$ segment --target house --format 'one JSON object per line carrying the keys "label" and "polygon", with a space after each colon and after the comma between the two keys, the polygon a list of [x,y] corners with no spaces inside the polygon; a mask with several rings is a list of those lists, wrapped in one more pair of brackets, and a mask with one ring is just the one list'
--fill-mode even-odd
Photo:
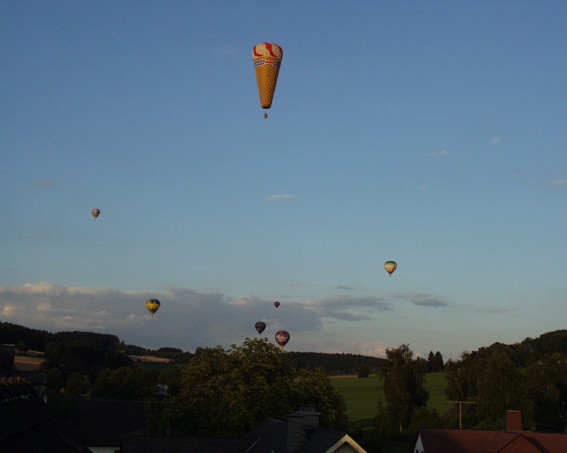
{"label": "house", "polygon": [[411,453],[563,453],[567,452],[567,434],[541,433],[522,431],[521,411],[506,411],[506,431],[443,429],[419,428]]}
{"label": "house", "polygon": [[0,344],[0,375],[2,375],[15,369],[15,345],[11,344]]}
{"label": "house", "polygon": [[78,399],[74,402],[72,413],[72,426],[75,431],[80,433],[85,443],[93,453],[113,453],[121,451],[124,438],[128,433],[144,433],[146,429],[146,417],[143,401],[94,400]]}
{"label": "house", "polygon": [[367,453],[349,435],[341,431],[331,430],[319,426],[320,413],[316,412],[311,408],[303,407],[298,411],[289,415],[287,422],[271,419],[266,419],[242,439],[173,438],[155,438],[136,433],[130,434],[125,438],[121,453],[175,453],[179,452],[204,453],[351,453]]}
{"label": "house", "polygon": [[266,419],[251,432],[248,437],[255,440],[255,444],[249,449],[249,453],[263,453],[267,452],[282,453],[365,453],[364,449],[359,445],[347,434],[341,431],[327,429],[319,426],[320,413],[314,411],[313,407],[303,407],[288,416],[287,423],[272,419]]}
{"label": "house", "polygon": [[0,451],[4,452],[19,453],[37,452],[48,453],[89,453],[89,451],[81,441],[79,436],[61,419],[56,414],[37,394],[32,385],[26,380],[19,378],[0,379]]}

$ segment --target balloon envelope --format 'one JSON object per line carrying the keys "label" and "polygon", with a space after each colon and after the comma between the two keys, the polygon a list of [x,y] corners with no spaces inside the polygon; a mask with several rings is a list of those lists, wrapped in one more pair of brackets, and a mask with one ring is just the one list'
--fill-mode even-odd
{"label": "balloon envelope", "polygon": [[277,309],[280,305],[280,302],[279,301],[275,301],[274,304],[274,305]]}
{"label": "balloon envelope", "polygon": [[153,317],[154,315],[160,307],[161,304],[159,300],[155,299],[148,299],[146,302],[146,307]]}
{"label": "balloon envelope", "polygon": [[266,324],[265,323],[260,321],[255,323],[255,327],[259,334],[260,334],[265,330],[266,326]]}
{"label": "balloon envelope", "polygon": [[92,216],[96,219],[100,214],[100,210],[96,208],[94,208],[91,212]]}
{"label": "balloon envelope", "polygon": [[261,107],[265,109],[269,109],[272,103],[283,56],[283,49],[277,44],[264,42],[254,46],[252,54],[256,75]]}
{"label": "balloon envelope", "polygon": [[384,265],[385,270],[387,271],[390,276],[391,276],[394,271],[395,271],[397,267],[397,263],[394,261],[386,261]]}
{"label": "balloon envelope", "polygon": [[283,348],[288,342],[290,338],[290,334],[286,331],[281,330],[283,331],[278,331],[275,335],[275,339],[278,344]]}

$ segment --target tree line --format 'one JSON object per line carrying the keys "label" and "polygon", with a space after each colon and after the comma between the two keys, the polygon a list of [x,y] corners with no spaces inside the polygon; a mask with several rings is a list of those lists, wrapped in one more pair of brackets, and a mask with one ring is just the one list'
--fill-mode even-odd
{"label": "tree line", "polygon": [[[0,343],[17,345],[18,349],[24,351],[31,349],[47,353],[45,367],[50,368],[57,367],[69,372],[81,372],[93,375],[105,368],[113,369],[131,364],[130,355],[152,355],[168,359],[175,364],[186,364],[194,357],[194,353],[171,347],[162,347],[153,350],[134,345],[125,344],[116,335],[87,332],[64,332],[52,333],[42,330],[31,329],[20,325],[0,322]],[[365,375],[374,374],[385,364],[385,359],[348,353],[290,352],[291,362],[296,368],[308,370],[323,369],[328,375]]]}
{"label": "tree line", "polygon": [[458,360],[450,361],[446,364],[447,396],[450,400],[461,401],[470,401],[476,403],[468,405],[463,416],[463,427],[495,429],[503,429],[506,410],[521,410],[524,429],[542,432],[563,432],[567,426],[567,330],[560,330],[546,333],[535,339],[527,338],[521,342],[509,345],[498,343],[470,352],[463,352]]}

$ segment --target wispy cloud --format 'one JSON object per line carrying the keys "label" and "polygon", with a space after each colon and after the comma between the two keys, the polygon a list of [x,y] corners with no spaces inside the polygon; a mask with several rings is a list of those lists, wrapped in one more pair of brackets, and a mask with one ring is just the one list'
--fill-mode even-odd
{"label": "wispy cloud", "polygon": [[321,299],[315,302],[312,302],[308,305],[317,312],[321,317],[339,320],[350,321],[355,321],[368,320],[373,318],[375,313],[392,310],[392,304],[385,299],[378,297],[350,297],[334,297]]}
{"label": "wispy cloud", "polygon": [[489,139],[489,144],[494,145],[501,143],[503,141],[501,137],[498,136],[494,136]]}
{"label": "wispy cloud", "polygon": [[555,186],[567,186],[567,178],[556,178],[551,181],[551,184]]}
{"label": "wispy cloud", "polygon": [[53,187],[53,185],[52,181],[46,180],[37,180],[34,185],[36,188],[43,189],[47,189]]}
{"label": "wispy cloud", "polygon": [[294,200],[296,198],[294,195],[288,194],[275,194],[268,196],[265,201],[271,202],[288,201]]}
{"label": "wispy cloud", "polygon": [[349,291],[353,291],[354,289],[353,287],[346,285],[344,285],[338,284],[333,287],[339,290]]}
{"label": "wispy cloud", "polygon": [[444,149],[438,149],[440,150],[436,150],[430,153],[430,155],[435,156],[446,156],[449,154],[448,150]]}
{"label": "wispy cloud", "polygon": [[434,48],[428,46],[424,46],[425,49],[429,52],[442,57],[446,57],[447,56],[443,53]]}
{"label": "wispy cloud", "polygon": [[402,299],[407,301],[414,305],[424,307],[431,307],[436,308],[449,306],[449,303],[443,301],[441,297],[436,295],[423,293],[397,293],[392,296],[398,299]]}

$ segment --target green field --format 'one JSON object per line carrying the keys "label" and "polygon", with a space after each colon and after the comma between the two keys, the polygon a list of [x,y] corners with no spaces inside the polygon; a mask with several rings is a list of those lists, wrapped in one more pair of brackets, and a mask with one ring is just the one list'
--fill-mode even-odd
{"label": "green field", "polygon": [[[374,419],[377,413],[377,406],[379,397],[383,397],[383,389],[381,380],[377,376],[373,376],[366,378],[359,378],[355,376],[349,376],[345,377],[331,377],[331,382],[333,386],[343,396],[346,406],[350,426],[359,426],[366,428],[374,426]],[[428,403],[428,408],[431,409],[435,408],[441,416],[450,408],[445,404],[446,398],[444,391],[446,384],[445,377],[445,373],[440,372],[426,374],[426,388],[429,392],[430,396]]]}

